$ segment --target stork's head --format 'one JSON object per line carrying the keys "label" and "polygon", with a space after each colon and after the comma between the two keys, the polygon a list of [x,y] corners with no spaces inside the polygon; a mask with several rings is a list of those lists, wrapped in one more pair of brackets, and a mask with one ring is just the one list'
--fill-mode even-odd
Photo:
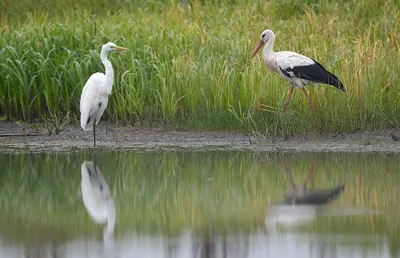
{"label": "stork's head", "polygon": [[253,53],[252,57],[254,57],[265,43],[272,41],[275,39],[275,35],[274,35],[273,31],[268,29],[269,30],[264,30],[261,35],[261,39],[259,43]]}
{"label": "stork's head", "polygon": [[108,53],[109,52],[117,50],[128,50],[130,49],[118,46],[115,44],[111,42],[109,42],[105,44],[102,47],[102,52]]}

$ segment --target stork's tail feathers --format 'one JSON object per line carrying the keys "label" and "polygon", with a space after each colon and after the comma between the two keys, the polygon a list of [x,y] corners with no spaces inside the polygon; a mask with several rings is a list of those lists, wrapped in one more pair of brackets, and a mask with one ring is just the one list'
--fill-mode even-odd
{"label": "stork's tail feathers", "polygon": [[335,86],[337,88],[342,91],[346,92],[346,91],[342,82],[333,74],[327,71],[326,70],[327,74],[327,79],[326,77],[327,81],[324,83]]}
{"label": "stork's tail feathers", "polygon": [[315,63],[312,68],[311,70],[315,73],[313,74],[307,74],[308,79],[307,77],[306,79],[317,82],[335,86],[337,88],[342,91],[347,92],[346,91],[343,84],[337,77],[337,76],[331,73],[324,68],[321,64],[316,61],[312,59]]}
{"label": "stork's tail feathers", "polygon": [[330,191],[329,192],[328,194],[329,198],[327,198],[331,201],[337,199],[338,196],[344,191],[345,185],[346,184],[343,184],[339,185],[335,188]]}

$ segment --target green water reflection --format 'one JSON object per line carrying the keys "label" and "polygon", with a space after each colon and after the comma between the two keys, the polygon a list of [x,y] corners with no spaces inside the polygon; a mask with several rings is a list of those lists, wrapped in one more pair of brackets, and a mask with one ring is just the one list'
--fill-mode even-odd
{"label": "green water reflection", "polygon": [[[388,241],[388,247],[392,256],[397,256],[399,247],[400,205],[398,200],[400,180],[400,156],[395,154],[327,153],[257,153],[244,151],[240,152],[127,152],[104,151],[96,153],[96,163],[109,187],[110,195],[114,199],[116,215],[115,237],[134,232],[151,235],[158,234],[178,237],[186,228],[199,235],[224,235],[239,232],[256,233],[263,227],[266,210],[272,205],[277,204],[292,186],[282,163],[282,157],[293,172],[293,179],[301,185],[307,177],[311,167],[315,164],[315,170],[309,182],[309,187],[328,188],[346,182],[345,192],[331,205],[376,209],[382,211],[382,216],[321,217],[306,226],[295,227],[294,232],[307,233],[384,236]],[[59,243],[80,237],[102,238],[103,227],[94,223],[83,204],[81,189],[81,165],[86,160],[94,160],[91,151],[67,154],[48,154],[0,155],[1,172],[0,177],[0,233],[4,241],[26,243],[51,239]]]}

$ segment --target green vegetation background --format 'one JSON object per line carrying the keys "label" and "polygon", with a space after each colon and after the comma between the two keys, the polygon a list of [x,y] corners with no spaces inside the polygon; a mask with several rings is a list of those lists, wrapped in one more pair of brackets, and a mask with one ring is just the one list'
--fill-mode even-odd
{"label": "green vegetation background", "polygon": [[[104,70],[99,57],[101,45],[109,41],[130,48],[131,52],[115,53],[109,55],[117,75],[108,106],[102,119],[114,123],[141,126],[162,126],[182,128],[255,131],[267,135],[302,134],[313,132],[334,133],[393,128],[399,125],[400,117],[400,61],[400,13],[398,0],[299,1],[295,0],[247,1],[186,1],[60,0],[45,1],[37,0],[6,0],[0,2],[0,114],[3,119],[33,121],[53,120],[70,122],[78,125],[80,93],[85,83],[92,73]],[[308,87],[321,122],[319,130],[303,94],[296,90],[286,116],[279,115],[290,86],[279,76],[266,71],[260,55],[250,59],[262,31],[268,28],[276,32],[275,50],[291,50],[307,55],[317,60],[342,80],[347,90],[345,94],[330,86]]]}

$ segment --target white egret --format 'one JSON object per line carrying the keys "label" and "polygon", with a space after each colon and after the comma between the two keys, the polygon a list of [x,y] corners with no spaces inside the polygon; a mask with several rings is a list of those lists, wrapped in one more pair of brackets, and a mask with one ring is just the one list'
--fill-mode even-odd
{"label": "white egret", "polygon": [[346,92],[343,84],[336,76],[326,70],[321,64],[310,58],[294,52],[286,51],[274,52],[273,48],[275,36],[272,30],[264,30],[261,35],[261,39],[258,45],[254,51],[252,56],[253,58],[265,43],[262,53],[264,62],[267,68],[273,72],[278,73],[288,82],[292,85],[286,102],[282,111],[282,115],[284,113],[289,103],[294,88],[301,88],[307,98],[309,104],[316,119],[319,125],[319,121],[317,117],[310,97],[304,87],[308,85],[320,83],[325,84],[332,85],[341,90]]}
{"label": "white egret", "polygon": [[105,74],[99,72],[95,73],[89,78],[84,87],[82,91],[80,102],[80,114],[81,112],[80,122],[81,126],[84,131],[88,131],[93,130],[93,138],[94,146],[96,145],[95,134],[95,128],[104,112],[105,109],[108,103],[108,97],[111,93],[114,79],[114,71],[111,63],[108,59],[107,56],[109,52],[119,50],[129,50],[128,48],[120,47],[111,42],[103,45],[100,56],[102,62],[105,67]]}

